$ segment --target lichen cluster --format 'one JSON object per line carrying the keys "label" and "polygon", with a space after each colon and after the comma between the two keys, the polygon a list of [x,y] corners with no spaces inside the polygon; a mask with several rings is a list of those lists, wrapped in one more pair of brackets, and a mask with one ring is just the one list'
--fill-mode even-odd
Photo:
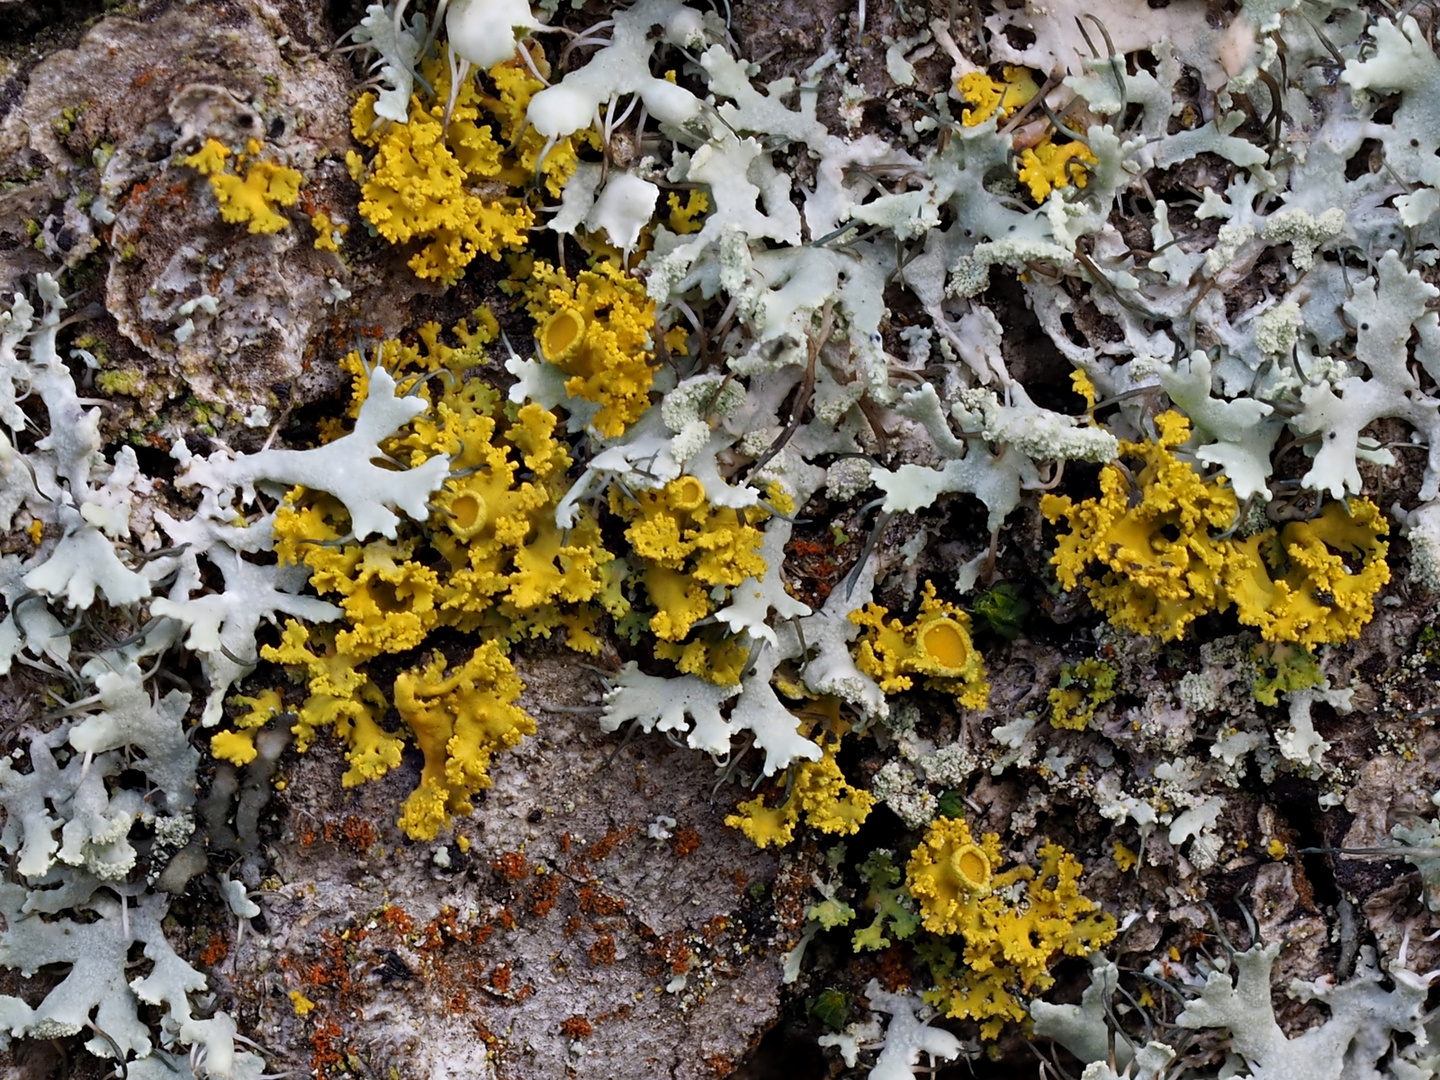
{"label": "lichen cluster", "polygon": [[541,85],[517,58],[496,66],[489,74],[489,88],[470,78],[461,83],[447,112],[449,77],[440,58],[426,62],[420,77],[434,92],[412,95],[405,123],[390,122],[376,113],[376,94],[362,94],[352,111],[352,131],[357,142],[375,152],[369,160],[353,149],[346,155],[352,177],[363,186],[358,211],[387,241],[397,244],[421,243],[408,263],[416,275],[452,285],[479,254],[498,259],[504,252],[523,250],[535,218],[521,191],[531,176],[542,176],[549,196],[557,196],[575,166],[576,152],[569,139],[550,147],[526,122],[526,106]]}
{"label": "lichen cluster", "polygon": [[[529,404],[505,418],[492,391],[467,377],[479,348],[494,337],[493,318],[482,312],[479,330],[457,325],[458,347],[445,345],[435,324],[422,329],[420,346],[384,342],[372,358],[426,403],[424,410],[378,445],[379,453],[414,466],[441,456],[449,462],[449,475],[432,497],[432,513],[389,536],[359,543],[346,506],[329,494],[293,488],[273,519],[280,561],[304,565],[318,594],[335,598],[342,615],[338,631],[287,623],[280,646],[264,648],[262,658],[289,667],[306,689],[294,729],[301,751],[327,727],[347,744],[346,786],[377,779],[399,763],[405,739],[382,724],[392,702],[426,759],[419,785],[403,807],[399,825],[415,839],[433,839],[454,813],[469,813],[469,797],[489,784],[489,757],[535,731],[534,719],[514,705],[523,686],[506,654],[511,643],[561,632],[568,647],[587,653],[599,648],[593,629],[604,604],[623,614],[623,599],[605,596],[612,557],[602,545],[596,520],[585,512],[566,533],[554,522],[555,507],[565,492],[570,453],[555,437],[555,416]],[[487,642],[449,675],[442,654],[396,675],[388,695],[366,674],[365,662],[386,654],[414,654],[440,628],[484,634]],[[362,413],[372,374],[359,353],[345,360],[354,375],[356,416]],[[421,562],[421,549],[439,556]]]}
{"label": "lichen cluster", "polygon": [[1040,510],[1052,523],[1064,518],[1071,530],[1059,536],[1053,561],[1059,580],[1068,589],[1076,588],[1089,564],[1100,563],[1106,573],[1083,579],[1091,599],[1119,627],[1164,639],[1179,638],[1198,616],[1234,607],[1240,624],[1257,627],[1265,640],[1315,646],[1355,638],[1373,614],[1375,596],[1390,579],[1383,537],[1390,528],[1376,505],[1364,499],[1325,503],[1311,520],[1293,521],[1279,527],[1256,528],[1239,537],[1238,503],[1223,474],[1208,480],[1172,452],[1191,436],[1187,419],[1169,411],[1156,418],[1159,435],[1153,443],[1122,443],[1121,458],[1144,463],[1135,473],[1114,463],[1100,471],[1101,496],[1078,502],[1066,496],[1045,495]]}
{"label": "lichen cluster", "polygon": [[[855,15],[842,48],[808,60],[745,56],[743,24],[674,0],[642,0],[604,16],[511,0],[372,4],[344,47],[370,64],[322,139],[262,95],[189,81],[131,144],[86,147],[97,189],[12,200],[56,210],[27,229],[25,276],[0,315],[0,676],[29,667],[31,710],[0,763],[2,964],[57,973],[42,993],[0,996],[0,1041],[78,1037],[143,1080],[171,1071],[253,1080],[266,1068],[224,1012],[196,1016],[206,978],[166,942],[166,909],[196,881],[237,920],[261,913],[260,812],[300,754],[333,742],[346,759],[337,783],[386,802],[387,856],[449,871],[472,853],[466,828],[520,745],[558,756],[546,733],[569,710],[594,738],[639,736],[657,772],[672,752],[706,754],[705,821],[771,869],[765,882],[709,864],[712,947],[732,916],[751,936],[727,950],[775,967],[848,1065],[891,1080],[963,1043],[928,1022],[922,1000],[970,1036],[1042,1033],[1086,1062],[1086,1078],[1172,1076],[1179,1029],[1225,1031],[1230,1055],[1200,1043],[1182,1068],[1326,1075],[1440,1076],[1420,1011],[1429,983],[1394,954],[1387,985],[1353,937],[1359,911],[1382,948],[1395,935],[1354,874],[1316,891],[1312,816],[1348,850],[1415,857],[1432,903],[1433,785],[1375,782],[1385,768],[1427,770],[1433,657],[1415,637],[1440,579],[1440,323],[1433,269],[1440,246],[1440,73],[1431,14],[1316,0],[1305,11],[1246,0],[1238,14],[1124,1],[1114,16],[1030,5],[927,22],[910,4]],[[625,901],[602,893],[565,832],[546,853],[486,852],[509,900],[542,918],[574,887],[564,940],[586,933],[591,967],[631,966],[688,1009],[712,987],[646,925],[659,968],[615,948]],[[1296,993],[1327,1002],[1330,1020],[1292,1040],[1264,1007],[1274,955],[1258,935],[1293,936],[1314,968],[1331,893],[1346,983],[1296,980]],[[190,399],[127,433],[120,399],[168,393],[141,373],[208,360],[229,404]],[[1148,963],[1142,981],[1098,958],[1081,1004],[1045,1004],[1061,961],[1110,949],[1123,924]],[[292,1023],[338,1038],[320,982],[279,965]],[[701,841],[658,804],[649,820],[610,825],[684,859]],[[257,298],[264,275],[319,281],[306,326]],[[126,312],[83,336],[63,314],[86,291]],[[292,350],[294,385],[257,376],[260,333]],[[596,1026],[577,1014],[549,1036],[577,1071]],[[540,656],[576,675],[557,703],[526,687]],[[45,138],[69,147],[86,116],[63,109]],[[182,212],[193,231],[165,248],[150,230]],[[485,984],[498,1000],[524,1000],[500,966]],[[860,989],[890,1027],[848,1017]],[[546,791],[533,810],[539,823],[574,800]],[[1248,889],[1241,921],[1215,905]],[[884,41],[884,65],[859,62],[869,40]],[[349,1061],[326,1043],[316,1075]]]}
{"label": "lichen cluster", "polygon": [[919,901],[922,927],[932,934],[957,941],[935,940],[922,944],[937,984],[925,997],[949,1016],[980,1020],[982,1037],[993,1038],[1007,1020],[1022,1020],[1028,1015],[1017,994],[1028,997],[1053,985],[1050,969],[1061,955],[1086,956],[1114,939],[1116,926],[1113,916],[1097,913],[1097,905],[1081,894],[1078,883],[1082,869],[1072,854],[1053,842],[1040,846],[1038,867],[1021,864],[1004,870],[998,834],[985,834],[977,844],[964,819],[940,819],[933,823],[911,857],[906,872],[909,891]]}

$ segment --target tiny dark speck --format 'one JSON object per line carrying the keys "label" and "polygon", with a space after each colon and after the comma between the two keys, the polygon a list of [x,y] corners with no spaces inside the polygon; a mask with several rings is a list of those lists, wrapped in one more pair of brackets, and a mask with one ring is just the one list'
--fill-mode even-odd
{"label": "tiny dark speck", "polygon": [[543,810],[537,807],[531,810],[527,816],[528,823],[533,824],[539,823],[543,818]]}
{"label": "tiny dark speck", "polygon": [[275,140],[285,132],[285,120],[281,117],[275,117],[271,122],[268,131],[268,137]]}
{"label": "tiny dark speck", "polygon": [[187,432],[184,438],[185,444],[192,454],[204,456],[213,451],[214,445],[208,437],[198,432]]}
{"label": "tiny dark speck", "polygon": [[1370,327],[1369,326],[1368,322],[1362,322],[1360,325],[1360,329],[1363,331],[1368,331]]}
{"label": "tiny dark speck", "polygon": [[383,961],[378,965],[377,970],[381,983],[386,984],[395,981],[407,982],[413,980],[415,976],[414,972],[399,954],[390,949],[381,949],[379,952]]}
{"label": "tiny dark speck", "polygon": [[63,251],[67,252],[71,250],[74,244],[74,233],[71,228],[65,227],[60,230],[56,236],[56,245]]}

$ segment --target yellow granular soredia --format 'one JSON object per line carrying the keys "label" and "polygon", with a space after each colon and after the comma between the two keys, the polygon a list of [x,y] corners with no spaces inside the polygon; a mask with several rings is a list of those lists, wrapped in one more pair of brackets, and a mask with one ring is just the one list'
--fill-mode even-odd
{"label": "yellow granular soredia", "polygon": [[292,1005],[293,1012],[298,1016],[303,1017],[307,1015],[317,1007],[315,1002],[307,997],[301,990],[291,990],[288,995]]}
{"label": "yellow granular soredia", "polygon": [[1021,151],[1018,178],[1029,188],[1032,198],[1037,202],[1043,202],[1052,190],[1070,186],[1072,182],[1081,189],[1087,185],[1086,165],[1094,165],[1099,161],[1085,144],[1077,141],[1055,144],[1048,137],[1036,146]]}
{"label": "yellow granular soredia", "polygon": [[[1052,523],[1064,518],[1071,530],[1059,537],[1052,561],[1061,584],[1071,590],[1083,579],[1093,603],[1117,626],[1168,640],[1180,637],[1196,616],[1234,606],[1241,624],[1257,627],[1266,641],[1296,642],[1309,646],[1353,638],[1373,615],[1374,598],[1389,578],[1384,537],[1389,528],[1378,508],[1363,498],[1328,505],[1310,522],[1296,521],[1240,540],[1224,534],[1233,525],[1238,503],[1222,476],[1208,481],[1172,452],[1189,438],[1189,421],[1173,410],[1158,417],[1159,439],[1152,443],[1121,443],[1121,457],[1144,463],[1137,471],[1112,464],[1101,469],[1099,497],[1078,502],[1050,494],[1041,499],[1041,511]],[[1105,568],[1099,577],[1084,575],[1093,563]]]}
{"label": "yellow granular soredia", "polygon": [[985,834],[977,843],[963,819],[941,818],[931,824],[919,846],[913,851],[907,867],[907,888],[920,904],[922,925],[930,932],[959,940],[928,951],[936,985],[924,998],[951,1017],[979,1020],[983,1038],[995,1038],[1006,1020],[1021,1021],[1028,1015],[1020,999],[1047,989],[1055,981],[1048,971],[1061,956],[1085,956],[1114,938],[1117,924],[1079,891],[1080,863],[1056,843],[1039,849],[1040,866],[1017,865],[1004,870],[998,834]]}
{"label": "yellow granular soredia", "polygon": [[763,796],[739,803],[736,813],[726,816],[725,825],[740,829],[745,836],[761,848],[771,845],[783,846],[793,840],[794,830],[802,821],[824,832],[839,835],[854,835],[876,802],[872,794],[848,784],[834,758],[841,741],[838,735],[829,734],[820,738],[823,754],[817,762],[799,762],[791,766],[788,778],[788,795],[778,807],[767,807]]}
{"label": "yellow granular soredia", "polygon": [[286,227],[290,222],[276,208],[293,206],[298,200],[302,174],[296,170],[264,160],[253,160],[261,151],[261,144],[252,138],[245,151],[236,158],[234,173],[228,170],[229,149],[211,137],[195,154],[182,159],[182,163],[206,175],[219,204],[222,219],[230,223],[247,223],[250,233],[272,234]]}
{"label": "yellow granular soredia", "polygon": [[969,616],[958,607],[937,598],[934,584],[925,582],[921,605],[914,621],[907,625],[896,619],[886,620],[888,609],[873,603],[849,615],[852,622],[866,630],[857,647],[856,662],[861,671],[875,680],[887,695],[913,689],[917,676],[923,677],[927,688],[952,694],[966,708],[984,708],[989,690],[983,660],[971,641]]}
{"label": "yellow granular soredia", "polygon": [[432,840],[455,814],[471,812],[470,796],[492,784],[487,772],[492,754],[514,745],[535,731],[535,721],[515,704],[524,686],[497,642],[487,641],[474,651],[466,664],[449,673],[444,656],[437,651],[425,668],[404,671],[396,678],[394,690],[395,706],[412,731],[425,759],[420,784],[405,801],[398,825],[415,840]]}
{"label": "yellow granular soredia", "polygon": [[654,374],[653,355],[654,306],[641,282],[609,262],[597,261],[592,269],[581,270],[574,279],[544,261],[533,262],[527,280],[519,285],[535,323],[541,357],[566,375],[565,390],[570,396],[601,406],[589,425],[605,438],[618,437],[650,407],[649,393]]}
{"label": "yellow granular soredia", "polygon": [[1051,707],[1051,725],[1058,729],[1084,730],[1100,706],[1116,697],[1115,684],[1117,672],[1113,666],[1090,657],[1073,665],[1063,664],[1058,686],[1048,692],[1048,701]]}
{"label": "yellow granular soredia", "polygon": [[969,127],[977,126],[999,112],[1002,121],[1014,110],[1026,104],[1038,93],[1039,89],[1032,76],[1025,69],[1007,65],[1003,69],[1004,82],[996,81],[982,71],[971,72],[962,76],[955,87],[967,106],[962,113],[962,125]]}

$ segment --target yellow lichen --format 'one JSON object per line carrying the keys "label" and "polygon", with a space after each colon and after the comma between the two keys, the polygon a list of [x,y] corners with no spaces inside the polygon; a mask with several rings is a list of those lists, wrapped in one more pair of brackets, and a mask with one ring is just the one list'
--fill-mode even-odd
{"label": "yellow lichen", "polygon": [[1233,571],[1226,575],[1227,590],[1242,623],[1258,627],[1266,641],[1296,642],[1308,646],[1354,638],[1372,617],[1375,595],[1391,579],[1385,557],[1389,546],[1382,539],[1389,526],[1379,508],[1366,499],[1351,499],[1348,504],[1332,501],[1313,520],[1287,522],[1277,533],[1269,531],[1235,543],[1245,558],[1233,560]]}
{"label": "yellow lichen", "polygon": [[347,787],[378,778],[400,763],[403,740],[380,726],[389,704],[367,674],[356,669],[353,659],[335,651],[329,630],[308,628],[294,620],[287,620],[279,645],[262,647],[261,658],[291,667],[306,684],[309,695],[299,711],[294,731],[297,750],[304,752],[319,732],[328,728],[347,744],[347,757],[350,767],[342,777],[342,784]]}
{"label": "yellow lichen", "polygon": [[681,643],[659,640],[654,643],[655,656],[673,661],[681,673],[692,674],[718,685],[733,685],[739,682],[751,654],[751,645],[748,639],[739,635],[726,633],[722,627],[712,626],[695,631],[691,640]]}
{"label": "yellow lichen", "polygon": [[986,834],[977,842],[963,819],[942,817],[931,824],[919,846],[913,851],[907,869],[908,890],[920,902],[922,926],[931,933],[962,939],[953,946],[938,942],[921,952],[927,954],[937,986],[924,997],[952,1017],[978,1020],[983,1038],[995,1038],[1006,1019],[1021,1021],[1028,1015],[1020,999],[1046,989],[1055,981],[1048,971],[1062,955],[1083,956],[1114,938],[1117,927],[1112,916],[1095,914],[1098,906],[1079,892],[1080,863],[1060,846],[1049,842],[1040,848],[1038,868],[1022,864],[1001,870],[1004,860],[997,834]]}
{"label": "yellow lichen", "polygon": [[211,738],[211,750],[215,757],[229,761],[238,766],[246,765],[257,756],[254,740],[256,732],[275,716],[284,711],[284,702],[278,690],[268,689],[253,697],[237,695],[228,699],[228,704],[249,707],[234,718],[234,730],[219,732]]}
{"label": "yellow lichen", "polygon": [[514,704],[524,687],[497,642],[487,641],[475,650],[463,666],[447,675],[447,662],[438,650],[424,668],[403,671],[394,682],[395,707],[410,727],[425,758],[419,786],[406,798],[398,824],[413,839],[432,840],[449,822],[452,815],[470,813],[472,794],[491,785],[488,770],[492,754],[514,745],[535,731],[535,720]]}
{"label": "yellow lichen", "polygon": [[601,406],[589,425],[606,438],[618,437],[650,407],[649,392],[654,377],[652,334],[654,327],[654,306],[641,282],[609,262],[595,261],[593,268],[580,271],[574,279],[542,260],[521,268],[523,283],[512,277],[512,286],[521,290],[536,325],[540,355],[566,375],[565,390],[570,396]]}
{"label": "yellow lichen", "polygon": [[874,679],[886,694],[912,690],[916,676],[924,677],[927,688],[952,694],[963,707],[984,708],[989,692],[983,660],[971,641],[969,616],[958,607],[937,598],[934,584],[925,582],[921,605],[914,621],[907,625],[895,618],[886,623],[887,609],[874,603],[850,614],[851,622],[867,630],[857,646],[856,662],[862,672]]}
{"label": "yellow lichen", "polygon": [[1221,580],[1227,553],[1224,543],[1213,538],[1211,533],[1231,527],[1237,508],[1234,494],[1223,480],[1208,482],[1171,452],[1189,437],[1189,422],[1173,410],[1157,418],[1160,436],[1155,443],[1122,443],[1121,456],[1144,461],[1138,473],[1112,463],[1101,470],[1099,498],[1077,503],[1064,496],[1044,496],[1041,511],[1052,522],[1063,516],[1072,523],[1072,531],[1060,537],[1052,562],[1063,587],[1075,589],[1085,567],[1097,560],[1110,569],[1101,579],[1085,578],[1092,600],[1118,626],[1167,639],[1177,638],[1197,615],[1222,606],[1223,588]]}
{"label": "yellow lichen", "polygon": [[[509,195],[487,200],[471,192],[474,184],[497,173],[499,148],[489,141],[489,128],[474,126],[475,110],[452,118],[452,129],[442,129],[443,105],[426,108],[416,99],[409,124],[390,126],[382,137],[362,190],[361,213],[385,239],[397,245],[421,238],[424,246],[408,261],[413,272],[420,278],[435,278],[448,285],[458,280],[470,262],[481,253],[497,258],[505,250],[525,246],[534,212]],[[450,142],[468,139],[472,169],[463,168]]]}
{"label": "yellow lichen", "polygon": [[450,75],[440,58],[425,63],[422,74],[435,95],[414,94],[405,124],[382,124],[374,117],[374,95],[362,95],[352,111],[352,131],[357,140],[377,151],[362,174],[360,162],[350,162],[352,175],[363,176],[360,212],[385,239],[395,244],[424,241],[408,263],[417,276],[452,284],[460,278],[471,261],[482,254],[498,259],[503,252],[524,249],[535,216],[523,193],[538,171],[550,196],[557,196],[578,161],[572,139],[562,140],[540,160],[546,142],[523,120],[530,97],[544,85],[529,74],[518,58],[492,68],[487,77],[497,93],[485,93],[477,76],[468,77],[459,89],[447,125],[445,111]]}
{"label": "yellow lichen", "polygon": [[230,223],[247,223],[250,233],[274,234],[290,223],[276,208],[293,206],[298,200],[302,174],[296,170],[270,161],[255,159],[261,151],[261,144],[253,139],[249,141],[245,152],[237,156],[233,173],[228,168],[229,149],[211,137],[195,154],[182,159],[182,163],[207,176],[209,184],[218,201],[222,219]]}
{"label": "yellow lichen", "polygon": [[223,174],[226,170],[226,163],[231,153],[229,149],[217,140],[210,137],[196,153],[182,159],[182,164],[195,169],[203,175],[210,176]]}
{"label": "yellow lichen", "polygon": [[[1317,644],[1354,638],[1373,613],[1374,597],[1389,578],[1382,537],[1389,528],[1379,510],[1365,499],[1330,504],[1314,519],[1260,532],[1244,540],[1228,535],[1237,511],[1235,496],[1222,476],[1208,481],[1173,451],[1190,437],[1189,420],[1173,410],[1156,418],[1160,437],[1154,442],[1121,444],[1121,461],[1101,469],[1099,497],[1078,502],[1050,494],[1041,499],[1041,512],[1052,522],[1065,518],[1071,530],[1059,537],[1052,563],[1063,587],[1073,589],[1083,579],[1092,600],[1117,626],[1168,640],[1178,638],[1198,615],[1235,606],[1240,623],[1258,627],[1265,640]],[[1106,569],[1100,577],[1083,575],[1096,562]],[[1140,468],[1124,467],[1127,458]]]}
{"label": "yellow lichen", "polygon": [[[395,541],[373,540],[365,545],[342,542],[349,526],[342,506],[328,496],[293,493],[276,515],[277,553],[283,561],[303,561],[318,592],[338,594],[348,625],[336,638],[337,649],[358,660],[414,648],[438,625],[470,632],[482,628],[507,641],[550,634],[559,625],[572,631],[571,645],[592,652],[599,644],[591,630],[600,606],[619,615],[628,607],[616,589],[608,590],[604,568],[610,561],[592,515],[582,509],[568,532],[555,523],[555,508],[568,487],[569,451],[555,436],[556,417],[537,405],[524,405],[509,422],[495,416],[496,395],[485,385],[463,378],[477,345],[494,334],[494,317],[485,311],[480,331],[455,329],[465,343],[460,349],[443,344],[433,323],[421,329],[422,348],[387,341],[377,353],[403,389],[412,388],[432,406],[381,446],[392,458],[412,464],[442,453],[452,458],[453,475],[431,499],[436,511],[427,523],[406,526]],[[343,363],[353,374],[361,401],[368,375],[354,352]],[[444,557],[421,565],[414,556],[423,545]],[[415,387],[416,371],[444,376]]]}
{"label": "yellow lichen", "polygon": [[1048,701],[1051,707],[1051,725],[1059,729],[1084,730],[1100,706],[1114,698],[1117,672],[1113,666],[1092,658],[1086,658],[1073,665],[1063,664],[1058,686],[1048,692]]}
{"label": "yellow lichen", "polygon": [[1328,678],[1322,668],[1318,657],[1311,649],[1293,644],[1277,642],[1265,643],[1258,643],[1250,649],[1248,658],[1253,666],[1252,695],[1258,703],[1272,706],[1277,704],[1281,693],[1328,686]]}
{"label": "yellow lichen", "polygon": [[[380,444],[380,451],[405,465],[447,455],[453,472],[432,499],[429,520],[404,522],[394,538],[354,543],[344,505],[329,495],[295,488],[274,515],[275,549],[282,562],[304,564],[316,591],[337,598],[344,619],[334,628],[308,629],[293,620],[263,657],[289,666],[309,690],[294,730],[302,752],[320,730],[329,728],[348,745],[346,786],[377,778],[399,763],[405,737],[380,726],[391,702],[366,672],[366,663],[377,656],[422,647],[440,626],[482,635],[487,642],[459,669],[447,674],[443,657],[396,677],[391,697],[426,761],[420,785],[405,802],[399,824],[411,837],[432,839],[454,814],[468,812],[470,796],[487,784],[490,757],[534,730],[534,722],[513,704],[523,687],[503,651],[506,643],[563,629],[570,647],[591,653],[601,646],[595,629],[602,612],[621,616],[629,609],[620,587],[622,575],[602,545],[599,523],[582,507],[568,531],[556,525],[555,508],[569,487],[570,450],[556,435],[556,417],[533,403],[504,416],[492,389],[466,377],[498,330],[493,314],[483,310],[476,330],[463,323],[453,330],[460,346],[444,344],[434,323],[420,329],[418,345],[385,342],[368,358],[389,368],[402,392],[414,392],[429,408]],[[352,417],[368,390],[368,368],[354,352],[341,365],[353,375]]]}
{"label": "yellow lichen", "polygon": [[[1017,146],[1020,167],[1017,178],[1029,188],[1035,202],[1041,202],[1055,189],[1074,185],[1083,189],[1087,182],[1086,165],[1096,165],[1097,159],[1083,142],[1073,141],[1057,143],[1048,134],[1033,146]],[[1029,72],[1022,68],[1004,66],[1003,81],[998,81],[983,72],[969,72],[961,77],[955,89],[968,106],[962,111],[962,124],[967,127],[977,126],[995,116],[1002,121],[1012,112],[1030,102],[1040,90]]]}
{"label": "yellow lichen", "polygon": [[[764,535],[735,508],[711,507],[700,480],[683,475],[662,488],[628,494],[611,489],[610,509],[629,523],[625,536],[641,565],[641,578],[655,612],[649,628],[664,641],[679,642],[687,637],[695,623],[710,614],[714,589],[738,586],[748,577],[762,577],[768,567],[759,552]],[[754,517],[761,519],[769,515],[761,510]]]}
{"label": "yellow lichen", "polygon": [[1043,202],[1052,190],[1067,187],[1073,184],[1080,189],[1087,186],[1086,165],[1094,165],[1099,161],[1084,143],[1077,141],[1054,143],[1048,136],[1034,147],[1023,149],[1020,154],[1019,180],[1029,188],[1032,198],[1037,202]]}
{"label": "yellow lichen", "polygon": [[678,192],[672,192],[666,197],[670,212],[667,223],[671,231],[681,235],[697,232],[704,226],[699,219],[710,210],[709,192],[699,189],[690,190],[683,204]]}
{"label": "yellow lichen", "polygon": [[[788,845],[801,821],[826,833],[853,836],[876,803],[872,794],[848,784],[835,759],[846,724],[828,718],[829,727],[817,737],[823,756],[817,761],[801,761],[791,766],[787,776],[788,794],[778,806],[768,807],[763,795],[737,804],[736,813],[726,816],[725,825],[736,828],[759,847]],[[832,699],[827,702],[829,718],[838,716],[838,703]]]}
{"label": "yellow lichen", "polygon": [[1112,851],[1112,856],[1117,867],[1122,873],[1127,873],[1138,865],[1139,857],[1135,852],[1119,841],[1114,841]]}
{"label": "yellow lichen", "polygon": [[[602,568],[612,558],[602,545],[597,522],[583,510],[568,532],[556,525],[554,509],[567,488],[566,472],[571,461],[567,448],[554,438],[555,416],[533,404],[522,407],[500,437],[494,420],[476,413],[466,421],[456,415],[449,431],[465,433],[451,445],[458,454],[456,470],[470,473],[449,481],[436,501],[439,508],[431,540],[448,561],[450,573],[442,585],[442,621],[463,629],[475,629],[491,610],[508,621],[515,630],[509,637],[548,635],[560,620],[557,605],[577,605],[600,599],[605,585]],[[531,477],[523,482],[515,479],[523,466]]]}
{"label": "yellow lichen", "polygon": [[347,150],[345,157],[345,161],[347,172],[355,183],[363,183],[368,172],[368,166],[364,158],[354,150]]}
{"label": "yellow lichen", "polygon": [[211,737],[211,752],[217,758],[228,761],[238,766],[243,766],[254,760],[257,754],[253,739],[253,733],[241,731],[222,731]]}
{"label": "yellow lichen", "polygon": [[1023,68],[1007,65],[1003,67],[1003,81],[998,81],[981,71],[969,72],[961,77],[955,89],[968,106],[962,113],[962,124],[967,127],[977,126],[998,112],[1000,121],[1006,119],[1012,111],[1028,103],[1038,93],[1039,88],[1030,73]]}
{"label": "yellow lichen", "polygon": [[318,233],[312,245],[317,249],[334,252],[338,252],[340,248],[340,240],[348,231],[348,226],[334,223],[326,213],[318,212],[311,216],[311,226]]}
{"label": "yellow lichen", "polygon": [[1096,389],[1088,374],[1082,368],[1077,368],[1071,371],[1070,377],[1073,390],[1086,401],[1087,411],[1094,411],[1096,404]]}

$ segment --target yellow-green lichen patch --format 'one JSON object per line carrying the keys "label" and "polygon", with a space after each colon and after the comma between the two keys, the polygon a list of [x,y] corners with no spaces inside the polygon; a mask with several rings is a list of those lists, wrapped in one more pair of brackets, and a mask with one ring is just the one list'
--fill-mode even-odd
{"label": "yellow-green lichen patch", "polygon": [[212,137],[194,154],[181,161],[206,176],[218,202],[222,219],[229,223],[246,224],[250,233],[273,234],[287,227],[290,222],[279,210],[297,203],[303,176],[299,171],[260,156],[264,150],[259,140],[249,139],[242,153],[237,155],[232,169],[229,161],[230,149]]}
{"label": "yellow-green lichen patch", "polygon": [[[1154,442],[1122,444],[1122,456],[1139,466],[1134,470],[1113,463],[1101,469],[1099,496],[1077,502],[1065,496],[1045,495],[1040,510],[1052,523],[1064,519],[1071,530],[1059,536],[1052,562],[1062,586],[1072,590],[1083,580],[1092,601],[1118,626],[1166,640],[1182,637],[1187,626],[1202,614],[1234,607],[1241,624],[1258,627],[1265,640],[1313,645],[1355,638],[1372,615],[1376,595],[1389,578],[1384,537],[1389,527],[1379,509],[1364,498],[1329,504],[1311,521],[1294,521],[1240,540],[1232,535],[1238,504],[1223,476],[1208,480],[1174,452],[1190,437],[1189,420],[1173,410],[1158,417],[1159,438]],[[1093,563],[1104,568],[1099,577],[1086,572]]]}
{"label": "yellow-green lichen patch", "polygon": [[927,688],[951,694],[963,707],[983,708],[990,692],[983,661],[970,636],[970,617],[958,607],[938,598],[933,583],[926,581],[916,620],[907,625],[898,619],[885,620],[889,610],[873,603],[851,614],[851,621],[865,630],[856,653],[856,665],[888,694],[912,690],[918,677],[923,678]]}
{"label": "yellow-green lichen patch", "polygon": [[921,944],[919,952],[929,962],[936,986],[924,996],[948,1016],[979,1021],[983,1038],[994,1038],[1006,1020],[1022,1021],[1027,1015],[1022,1000],[1054,984],[1050,970],[1062,956],[1084,956],[1115,937],[1116,921],[1079,892],[1080,863],[1060,846],[1051,842],[1040,847],[1038,867],[1020,863],[1001,870],[1006,861],[997,834],[986,834],[977,841],[963,819],[943,818],[933,823],[912,853],[906,875],[909,892],[919,901],[922,927],[936,937]]}
{"label": "yellow-green lichen patch", "polygon": [[357,141],[375,151],[369,162],[353,152],[346,159],[353,177],[363,185],[359,212],[389,243],[421,245],[408,264],[418,277],[454,284],[478,255],[498,259],[503,252],[525,249],[535,217],[523,190],[539,175],[550,197],[557,197],[578,160],[572,138],[551,146],[524,121],[528,101],[543,86],[518,59],[492,67],[487,77],[492,93],[471,76],[458,89],[447,122],[446,107],[450,77],[442,58],[424,64],[422,75],[434,94],[418,92],[411,98],[407,123],[384,122],[374,114],[375,95],[363,94],[352,111],[352,131]]}

